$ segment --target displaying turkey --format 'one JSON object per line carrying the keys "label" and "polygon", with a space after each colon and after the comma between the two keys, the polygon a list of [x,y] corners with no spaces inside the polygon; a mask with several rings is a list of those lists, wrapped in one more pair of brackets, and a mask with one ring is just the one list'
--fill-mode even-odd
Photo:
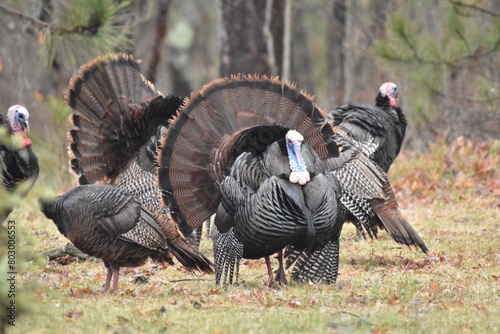
{"label": "displaying turkey", "polygon": [[[339,155],[334,142],[324,140],[331,138],[333,132],[330,126],[321,127],[317,125],[325,121],[319,109],[314,105],[311,98],[287,83],[264,77],[239,76],[228,79],[218,79],[207,85],[200,91],[192,95],[172,122],[162,143],[158,176],[164,202],[170,207],[172,215],[185,235],[190,233],[216,212],[213,240],[217,283],[220,283],[223,272],[231,271],[230,279],[241,258],[257,258],[266,257],[282,250],[286,245],[293,244],[300,248],[314,249],[321,248],[330,238],[338,241],[341,225],[338,215],[338,183],[324,168],[323,161]],[[281,262],[277,277],[278,281],[286,283]]]}
{"label": "displaying turkey", "polygon": [[[24,107],[19,105],[15,105],[8,108],[7,117],[0,115],[0,128],[4,128],[7,130],[2,135],[0,143],[0,175],[1,179],[0,188],[11,193],[15,193],[20,196],[25,196],[32,187],[37,179],[39,172],[38,160],[32,149],[32,141],[28,138],[29,128],[29,111]],[[3,205],[0,209],[0,224],[5,220],[13,209],[12,207],[3,208]]]}
{"label": "displaying turkey", "polygon": [[401,107],[397,106],[397,87],[394,83],[388,82],[381,85],[375,100],[375,106],[360,104],[348,104],[329,111],[326,118],[332,125],[344,130],[351,136],[353,143],[382,168],[383,171],[387,173],[390,167],[399,153],[403,142],[407,125],[407,121]]}
{"label": "displaying turkey", "polygon": [[[172,122],[162,143],[158,176],[164,202],[170,207],[172,216],[179,224],[180,229],[187,235],[216,211],[215,225],[212,230],[217,283],[229,276],[230,283],[235,272],[237,277],[239,259],[266,257],[288,246],[311,257],[325,258],[327,262],[319,276],[329,282],[334,282],[338,271],[338,239],[344,216],[338,202],[341,195],[340,186],[351,186],[350,179],[345,179],[346,185],[338,184],[334,172],[345,167],[349,171],[338,175],[361,179],[353,190],[354,195],[369,196],[383,203],[387,198],[380,179],[384,177],[369,159],[353,145],[343,145],[341,152],[336,141],[342,139],[324,119],[324,112],[314,105],[311,98],[294,87],[277,79],[238,76],[230,79],[218,79],[207,85],[189,99]],[[295,137],[303,138],[300,159],[292,159],[286,147],[293,146],[288,130],[297,130]],[[292,262],[300,257],[299,268],[310,267],[304,256],[289,251]],[[303,179],[294,172],[295,167],[301,169],[305,166],[311,180]],[[280,255],[277,279],[285,284]],[[397,232],[396,239],[407,242],[405,231]]]}
{"label": "displaying turkey", "polygon": [[[153,217],[162,221],[156,223],[166,228],[168,233],[164,230],[166,240],[171,247],[187,247],[187,242],[179,233],[176,223],[169,218],[167,209],[160,205],[160,191],[156,184],[156,158],[158,143],[162,133],[162,127],[168,125],[168,121],[175,113],[182,102],[181,98],[174,96],[164,96],[155,90],[153,85],[144,79],[140,70],[140,62],[132,57],[124,54],[117,54],[97,58],[80,68],[77,75],[72,78],[65,96],[67,103],[73,110],[70,120],[72,127],[68,134],[70,143],[71,167],[79,176],[80,185],[102,183],[124,190],[153,212]],[[197,251],[193,250],[197,257],[196,262],[205,264],[198,269],[211,272],[210,261]],[[103,188],[90,188],[98,199]],[[179,258],[180,263],[186,263],[185,259]]]}
{"label": "displaying turkey", "polygon": [[114,291],[117,287],[120,267],[134,267],[143,265],[149,257],[156,262],[173,264],[172,255],[187,268],[207,271],[211,268],[209,261],[202,257],[185,242],[179,234],[175,225],[151,205],[142,203],[134,196],[124,190],[117,187],[106,185],[93,184],[75,187],[53,201],[40,201],[41,210],[47,218],[53,220],[60,233],[67,237],[78,249],[85,253],[102,259],[108,271],[104,290],[108,291],[112,277]]}
{"label": "displaying turkey", "polygon": [[[159,193],[154,181],[157,143],[160,138],[162,126],[168,125],[168,121],[182,103],[182,99],[175,96],[164,96],[155,90],[154,86],[141,75],[140,61],[124,54],[117,54],[97,58],[80,68],[77,75],[73,77],[65,95],[66,102],[73,110],[70,120],[72,127],[68,134],[70,145],[70,152],[74,157],[71,161],[71,168],[80,175],[79,184],[101,182],[121,185],[147,202],[156,200]],[[129,176],[136,176],[137,182],[133,183]]]}

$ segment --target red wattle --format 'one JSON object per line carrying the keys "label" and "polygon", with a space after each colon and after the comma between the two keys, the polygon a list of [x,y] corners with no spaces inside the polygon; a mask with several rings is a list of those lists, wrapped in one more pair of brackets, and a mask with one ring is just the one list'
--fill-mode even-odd
{"label": "red wattle", "polygon": [[390,106],[392,107],[395,107],[396,105],[396,99],[392,97],[389,98],[390,102]]}
{"label": "red wattle", "polygon": [[24,147],[28,147],[32,145],[32,144],[31,140],[27,137],[25,137],[24,140]]}

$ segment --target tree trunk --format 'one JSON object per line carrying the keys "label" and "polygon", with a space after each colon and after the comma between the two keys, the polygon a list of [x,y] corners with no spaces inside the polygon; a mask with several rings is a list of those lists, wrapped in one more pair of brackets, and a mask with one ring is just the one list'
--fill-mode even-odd
{"label": "tree trunk", "polygon": [[329,79],[329,91],[330,101],[334,106],[343,103],[345,95],[345,89],[346,75],[345,71],[346,65],[346,32],[347,28],[346,23],[346,0],[334,0],[332,8],[332,16],[329,31],[330,48],[329,49],[329,66],[330,70]]}
{"label": "tree trunk", "polygon": [[[368,9],[369,16],[361,18],[361,23],[359,20],[353,24],[358,27],[369,19],[370,23],[367,27],[368,29],[363,31],[365,42],[359,48],[355,56],[351,57],[353,59],[352,72],[352,77],[357,78],[365,77],[368,79],[361,82],[357,82],[353,83],[353,90],[360,92],[372,91],[376,86],[381,84],[380,77],[392,77],[382,69],[379,69],[375,58],[370,54],[369,49],[376,40],[384,39],[386,34],[386,23],[388,15],[391,11],[392,1],[384,0],[374,0],[369,2]],[[364,9],[359,8],[350,8],[354,14]],[[364,100],[373,97],[363,96]]]}
{"label": "tree trunk", "polygon": [[148,57],[148,67],[145,73],[146,78],[152,83],[156,83],[158,72],[158,67],[160,63],[161,59],[162,48],[165,42],[167,34],[167,27],[168,11],[170,3],[170,0],[160,0],[158,4],[158,13],[155,19],[155,26],[156,26],[154,42],[153,46]]}
{"label": "tree trunk", "polygon": [[[282,37],[283,33],[283,0],[242,0],[237,2],[230,0],[222,0],[222,29],[220,76],[242,73],[253,74],[258,73],[270,76],[281,70],[283,47]],[[268,7],[268,24],[266,27],[266,3]],[[268,1],[274,2],[270,8]],[[274,49],[269,53],[270,45]],[[271,11],[271,17],[269,21],[269,11]],[[273,59],[269,58],[274,55]]]}
{"label": "tree trunk", "polygon": [[308,34],[308,30],[304,22],[304,10],[298,9],[293,12],[292,18],[293,24],[293,38],[291,48],[291,53],[294,55],[291,58],[291,73],[293,73],[292,80],[298,82],[302,88],[311,93],[316,92],[316,87],[313,72],[313,65],[311,60],[310,43],[310,39]]}

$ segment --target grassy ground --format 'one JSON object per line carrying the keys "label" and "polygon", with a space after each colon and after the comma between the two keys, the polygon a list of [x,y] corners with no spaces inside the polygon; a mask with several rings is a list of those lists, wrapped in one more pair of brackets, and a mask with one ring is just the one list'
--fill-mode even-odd
{"label": "grassy ground", "polygon": [[[354,228],[349,224],[342,232],[340,274],[336,285],[311,284],[293,285],[283,288],[267,288],[264,261],[247,261],[242,265],[240,284],[225,289],[215,288],[213,275],[192,275],[179,266],[164,268],[151,263],[139,268],[123,269],[118,292],[106,294],[100,292],[107,273],[99,260],[78,261],[71,257],[52,262],[37,254],[66,244],[67,240],[59,234],[54,224],[37,212],[35,205],[25,204],[13,213],[17,228],[17,264],[16,301],[23,313],[16,318],[16,326],[7,328],[9,333],[235,333],[323,333],[327,332],[392,333],[500,333],[500,193],[498,143],[489,143],[484,149],[466,142],[454,147],[433,147],[428,155],[402,155],[391,173],[403,213],[419,232],[431,250],[428,256],[414,250],[399,247],[383,232],[377,241],[356,241]],[[212,256],[211,242],[206,239],[201,248],[208,256]],[[140,273],[148,279],[134,281],[134,275]]]}

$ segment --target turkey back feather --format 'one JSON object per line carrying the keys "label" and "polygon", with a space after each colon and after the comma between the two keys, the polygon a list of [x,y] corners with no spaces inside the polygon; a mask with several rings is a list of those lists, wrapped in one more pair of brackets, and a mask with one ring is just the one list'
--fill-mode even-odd
{"label": "turkey back feather", "polygon": [[360,221],[370,237],[376,236],[376,226],[386,229],[393,239],[398,243],[402,245],[419,247],[425,254],[428,250],[422,239],[411,225],[404,217],[400,211],[388,176],[380,167],[359,150],[347,132],[340,128],[335,128],[335,134],[334,138],[342,152],[340,158],[325,160],[329,168],[342,185],[342,196],[341,201],[354,217]]}
{"label": "turkey back feather", "polygon": [[[115,177],[148,142],[151,136],[156,136],[159,126],[168,124],[169,119],[181,104],[181,99],[173,96],[164,97],[142,76],[140,68],[140,61],[124,54],[102,56],[82,66],[79,70],[77,75],[72,78],[65,96],[66,101],[73,110],[70,120],[72,127],[68,134],[70,145],[70,151],[74,157],[71,161],[71,167],[76,173],[81,175],[79,182],[83,184],[106,180]],[[141,157],[151,159],[151,154]]]}
{"label": "turkey back feather", "polygon": [[[292,84],[281,81],[277,78],[238,75],[230,78],[216,79],[191,96],[172,121],[163,141],[159,161],[158,179],[164,204],[170,206],[172,217],[177,221],[182,232],[186,235],[199,226],[215,212],[220,201],[219,185],[223,178],[228,175],[231,164],[239,153],[258,149],[261,143],[271,141],[285,129],[295,129],[304,136],[304,142],[314,149],[321,159],[336,152],[324,142],[333,133],[330,127],[320,127],[324,123],[323,112],[312,102],[312,98],[303,92],[299,92]],[[252,134],[244,131],[255,126],[265,126],[251,130]]]}

